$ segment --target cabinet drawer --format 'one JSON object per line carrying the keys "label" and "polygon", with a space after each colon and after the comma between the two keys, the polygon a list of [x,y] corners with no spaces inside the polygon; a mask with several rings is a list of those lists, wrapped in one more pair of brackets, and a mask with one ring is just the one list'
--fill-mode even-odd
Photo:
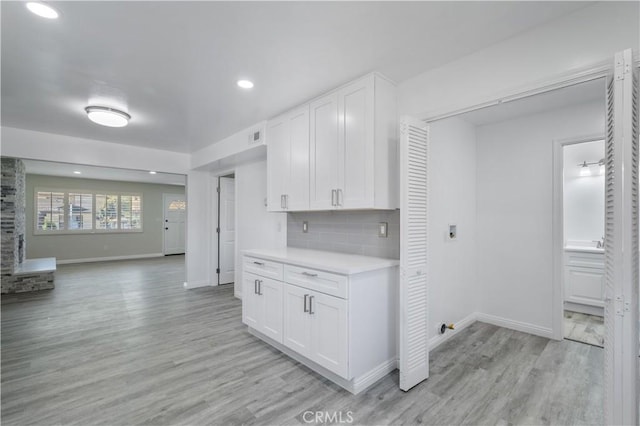
{"label": "cabinet drawer", "polygon": [[245,256],[243,260],[243,271],[269,278],[282,281],[283,277],[283,264],[253,257]]}
{"label": "cabinet drawer", "polygon": [[284,278],[285,282],[313,290],[345,299],[347,298],[347,276],[335,274],[309,268],[305,268],[289,265],[285,265],[284,270]]}
{"label": "cabinet drawer", "polygon": [[566,265],[576,267],[582,267],[604,269],[604,254],[592,253],[566,252]]}

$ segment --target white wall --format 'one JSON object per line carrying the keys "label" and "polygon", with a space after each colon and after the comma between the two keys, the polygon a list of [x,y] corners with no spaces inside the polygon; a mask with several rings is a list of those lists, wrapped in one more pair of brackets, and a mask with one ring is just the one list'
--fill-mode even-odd
{"label": "white wall", "polygon": [[596,176],[578,177],[565,180],[564,191],[564,241],[596,241],[601,239],[604,234],[604,208],[605,190],[604,175],[594,175]]}
{"label": "white wall", "polygon": [[235,169],[236,197],[236,222],[237,226],[236,241],[236,284],[234,289],[236,296],[241,297],[242,269],[242,251],[247,249],[264,248],[279,248],[287,246],[287,220],[286,213],[268,213],[265,203],[267,195],[266,174],[266,160],[257,162],[238,166]]}
{"label": "white wall", "polygon": [[614,53],[631,47],[637,54],[640,44],[640,2],[599,2],[517,36],[405,81],[398,85],[400,113],[426,118],[440,113],[453,111],[486,102],[536,86],[538,82],[556,77],[565,78],[567,72],[601,63],[612,64]]}
{"label": "white wall", "polygon": [[7,127],[2,127],[0,131],[2,144],[1,149],[2,155],[10,157],[106,167],[140,170],[150,170],[169,173],[185,174],[189,168],[189,162],[190,158],[188,154],[138,147],[95,140]]}
{"label": "white wall", "polygon": [[[429,295],[430,305],[429,312],[431,346],[435,345],[441,339],[435,331],[438,323],[457,323],[474,315],[478,308],[479,287],[477,282],[476,225],[476,141],[475,126],[457,118],[451,118],[431,124],[430,157],[428,169],[430,188],[428,208],[429,220]],[[458,230],[458,238],[454,242],[447,239],[448,225],[456,223]],[[445,336],[447,337],[453,334],[450,330]]]}
{"label": "white wall", "polygon": [[212,254],[212,234],[217,223],[217,218],[213,213],[213,201],[216,187],[213,176],[208,172],[196,171],[189,171],[187,175],[187,224],[186,247],[186,277],[185,288],[192,288],[210,285],[217,285],[217,278],[212,272],[213,259],[217,259],[217,252]]}
{"label": "white wall", "polygon": [[[168,185],[72,178],[26,174],[26,236],[27,258],[55,257],[59,261],[73,261],[89,259],[130,256],[159,255],[163,254],[164,212],[162,193],[184,194],[184,187]],[[143,231],[132,233],[59,234],[55,235],[34,235],[35,196],[34,189],[39,187],[96,191],[100,190],[118,192],[138,193],[142,195],[143,207]]]}
{"label": "white wall", "polygon": [[601,101],[477,127],[477,165],[478,284],[481,288],[480,301],[481,319],[551,338],[552,320],[552,144],[554,140],[604,133],[604,99]]}

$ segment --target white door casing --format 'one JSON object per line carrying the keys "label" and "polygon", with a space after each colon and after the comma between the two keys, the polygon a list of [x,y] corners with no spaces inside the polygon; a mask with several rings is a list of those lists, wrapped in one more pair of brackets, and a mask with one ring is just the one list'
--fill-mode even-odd
{"label": "white door casing", "polygon": [[234,282],[235,265],[235,178],[219,177],[219,232],[218,232],[219,246],[218,268],[219,268],[218,284],[226,284]]}
{"label": "white door casing", "polygon": [[427,217],[428,185],[427,178],[429,134],[427,125],[422,121],[409,117],[403,117],[400,122],[400,165],[401,177],[400,200],[401,211],[400,284],[400,305],[399,356],[400,388],[406,391],[429,377],[428,323],[427,240]]}
{"label": "white door casing", "polygon": [[185,239],[186,203],[184,194],[163,194],[164,223],[163,232],[163,255],[181,254],[185,253]]}
{"label": "white door casing", "polygon": [[607,80],[606,136],[605,163],[606,168],[605,187],[605,325],[604,368],[605,424],[638,424],[638,355],[639,351],[638,320],[638,256],[638,150],[638,71],[633,69],[631,49],[615,54],[613,74]]}

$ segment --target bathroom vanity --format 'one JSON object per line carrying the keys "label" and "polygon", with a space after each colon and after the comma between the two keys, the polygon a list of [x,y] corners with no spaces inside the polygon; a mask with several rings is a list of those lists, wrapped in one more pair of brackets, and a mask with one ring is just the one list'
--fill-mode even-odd
{"label": "bathroom vanity", "polygon": [[568,244],[564,251],[564,277],[565,307],[573,311],[599,315],[603,315],[604,299],[604,249],[586,245]]}
{"label": "bathroom vanity", "polygon": [[242,317],[250,333],[354,394],[361,392],[395,369],[397,365],[397,326],[398,260],[296,248],[267,250],[249,250],[244,252],[243,264]]}

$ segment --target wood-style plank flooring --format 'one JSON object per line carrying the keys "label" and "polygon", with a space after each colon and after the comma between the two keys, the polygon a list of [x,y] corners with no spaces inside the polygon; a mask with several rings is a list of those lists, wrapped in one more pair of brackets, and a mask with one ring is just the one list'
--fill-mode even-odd
{"label": "wood-style plank flooring", "polygon": [[1,420],[3,425],[106,424],[112,425],[235,424],[306,424],[318,411],[326,423],[348,422],[370,425],[395,424],[449,425],[464,424],[602,424],[602,348],[567,341],[558,342],[477,322],[431,352],[431,377],[406,394],[398,389],[396,371],[359,396],[352,395],[248,334],[241,321],[241,304],[231,286],[183,290],[184,258],[180,256],[146,260],[61,266],[57,271],[55,291],[2,296]]}

